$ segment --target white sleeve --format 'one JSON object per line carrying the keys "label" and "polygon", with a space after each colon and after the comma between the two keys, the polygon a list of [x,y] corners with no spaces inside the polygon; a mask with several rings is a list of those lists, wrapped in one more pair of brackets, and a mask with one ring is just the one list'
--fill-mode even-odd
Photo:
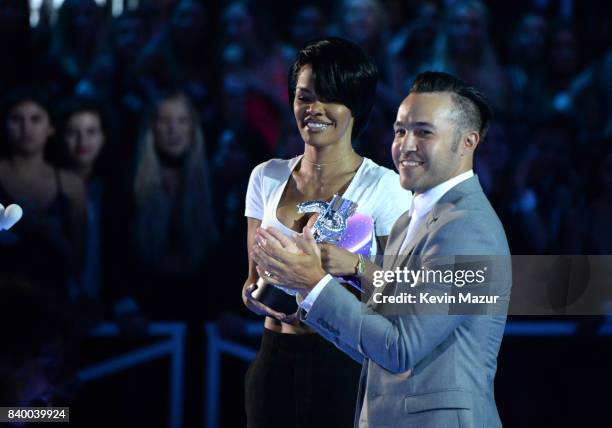
{"label": "white sleeve", "polygon": [[392,171],[388,170],[377,183],[376,196],[377,196],[376,207],[374,214],[375,236],[388,236],[394,223],[404,212],[408,211],[412,202],[412,192],[401,187],[400,182],[399,175]]}
{"label": "white sleeve", "polygon": [[251,173],[246,194],[245,207],[245,216],[257,219],[262,220],[264,216],[263,172],[265,162],[256,166]]}
{"label": "white sleeve", "polygon": [[307,312],[308,312],[325,286],[334,278],[330,274],[326,274],[309,293],[303,300],[300,300],[298,293],[297,298],[297,302],[299,306]]}

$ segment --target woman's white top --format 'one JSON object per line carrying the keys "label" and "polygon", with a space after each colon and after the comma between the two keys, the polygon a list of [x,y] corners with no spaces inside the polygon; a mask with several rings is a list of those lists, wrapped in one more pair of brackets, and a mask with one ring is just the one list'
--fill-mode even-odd
{"label": "woman's white top", "polygon": [[[391,170],[377,164],[365,157],[363,161],[342,197],[358,204],[356,212],[370,216],[373,220],[373,233],[377,236],[388,236],[393,225],[399,216],[409,209],[412,201],[412,193],[401,187],[398,174]],[[293,170],[299,162],[303,154],[287,160],[272,159],[258,165],[253,170],[251,174],[246,195],[245,216],[261,220],[261,227],[274,227],[289,237],[296,232],[279,222],[276,213],[278,204]],[[377,245],[373,235],[370,256],[377,255]]]}

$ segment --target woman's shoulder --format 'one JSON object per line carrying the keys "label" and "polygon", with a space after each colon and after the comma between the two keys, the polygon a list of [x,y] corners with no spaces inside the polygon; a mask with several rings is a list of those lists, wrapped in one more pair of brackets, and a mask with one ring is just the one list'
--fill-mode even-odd
{"label": "woman's shoulder", "polygon": [[398,173],[386,167],[382,166],[365,157],[365,162],[363,174],[361,176],[357,187],[365,190],[372,203],[379,207],[386,207],[381,211],[385,211],[389,214],[406,211],[409,207],[412,199],[412,192],[402,187],[400,183],[400,178]]}
{"label": "woman's shoulder", "polygon": [[299,160],[300,156],[293,157],[295,158],[287,159],[273,158],[259,164],[253,169],[253,175],[259,175],[272,178],[278,178],[287,177],[291,172],[295,165]]}
{"label": "woman's shoulder", "polygon": [[399,175],[394,171],[384,166],[378,164],[372,160],[368,158],[364,157],[364,170],[362,176],[362,180],[367,181],[370,185],[374,184],[379,183],[386,185],[397,183],[399,186]]}

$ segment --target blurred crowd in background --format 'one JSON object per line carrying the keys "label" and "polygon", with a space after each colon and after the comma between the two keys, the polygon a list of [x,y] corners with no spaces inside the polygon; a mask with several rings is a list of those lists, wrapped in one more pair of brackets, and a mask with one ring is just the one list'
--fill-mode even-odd
{"label": "blurred crowd in background", "polygon": [[[83,332],[102,319],[120,320],[126,329],[138,329],[150,319],[177,319],[200,322],[231,311],[242,314],[240,292],[246,273],[246,221],[243,216],[246,187],[252,167],[272,157],[291,157],[304,151],[288,101],[287,74],[298,48],[311,39],[334,34],[357,42],[376,60],[381,75],[370,125],[354,146],[358,153],[393,169],[390,153],[396,111],[417,72],[440,69],[457,75],[486,93],[497,116],[476,154],[475,172],[505,226],[513,254],[612,254],[612,27],[605,2],[527,1],[518,2],[359,0],[294,2],[254,1],[143,0],[127,2],[122,14],[113,15],[110,1],[104,6],[93,0],[64,0],[59,9],[41,7],[32,26],[30,4],[24,0],[0,0],[0,204],[20,203],[26,214],[10,231],[0,232],[0,268],[3,278],[18,278],[2,286],[15,302],[39,301],[38,292],[20,283],[23,278],[63,304],[72,304]],[[15,337],[15,361],[34,350]],[[7,373],[7,358],[0,359],[0,376]],[[47,324],[45,331],[63,326],[55,315],[56,324]]]}

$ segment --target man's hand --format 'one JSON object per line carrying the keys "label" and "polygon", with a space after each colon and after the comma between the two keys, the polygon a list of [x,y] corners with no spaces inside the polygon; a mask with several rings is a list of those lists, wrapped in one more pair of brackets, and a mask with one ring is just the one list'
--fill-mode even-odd
{"label": "man's hand", "polygon": [[321,252],[308,227],[305,226],[302,235],[295,234],[292,241],[274,228],[262,229],[257,229],[256,244],[251,248],[250,256],[257,264],[257,270],[260,276],[267,282],[278,285],[298,291],[304,298],[310,291],[326,274],[321,263]]}
{"label": "man's hand", "polygon": [[[322,265],[322,266],[327,273],[337,276],[350,275],[354,275],[359,258],[357,254],[352,253],[344,248],[328,243],[319,243]],[[318,212],[308,219],[307,227],[311,230],[319,216]]]}
{"label": "man's hand", "polygon": [[329,274],[337,276],[348,275],[354,275],[357,264],[358,264],[359,258],[357,254],[352,253],[345,249],[332,244],[324,243],[319,244],[322,262],[322,266]]}

